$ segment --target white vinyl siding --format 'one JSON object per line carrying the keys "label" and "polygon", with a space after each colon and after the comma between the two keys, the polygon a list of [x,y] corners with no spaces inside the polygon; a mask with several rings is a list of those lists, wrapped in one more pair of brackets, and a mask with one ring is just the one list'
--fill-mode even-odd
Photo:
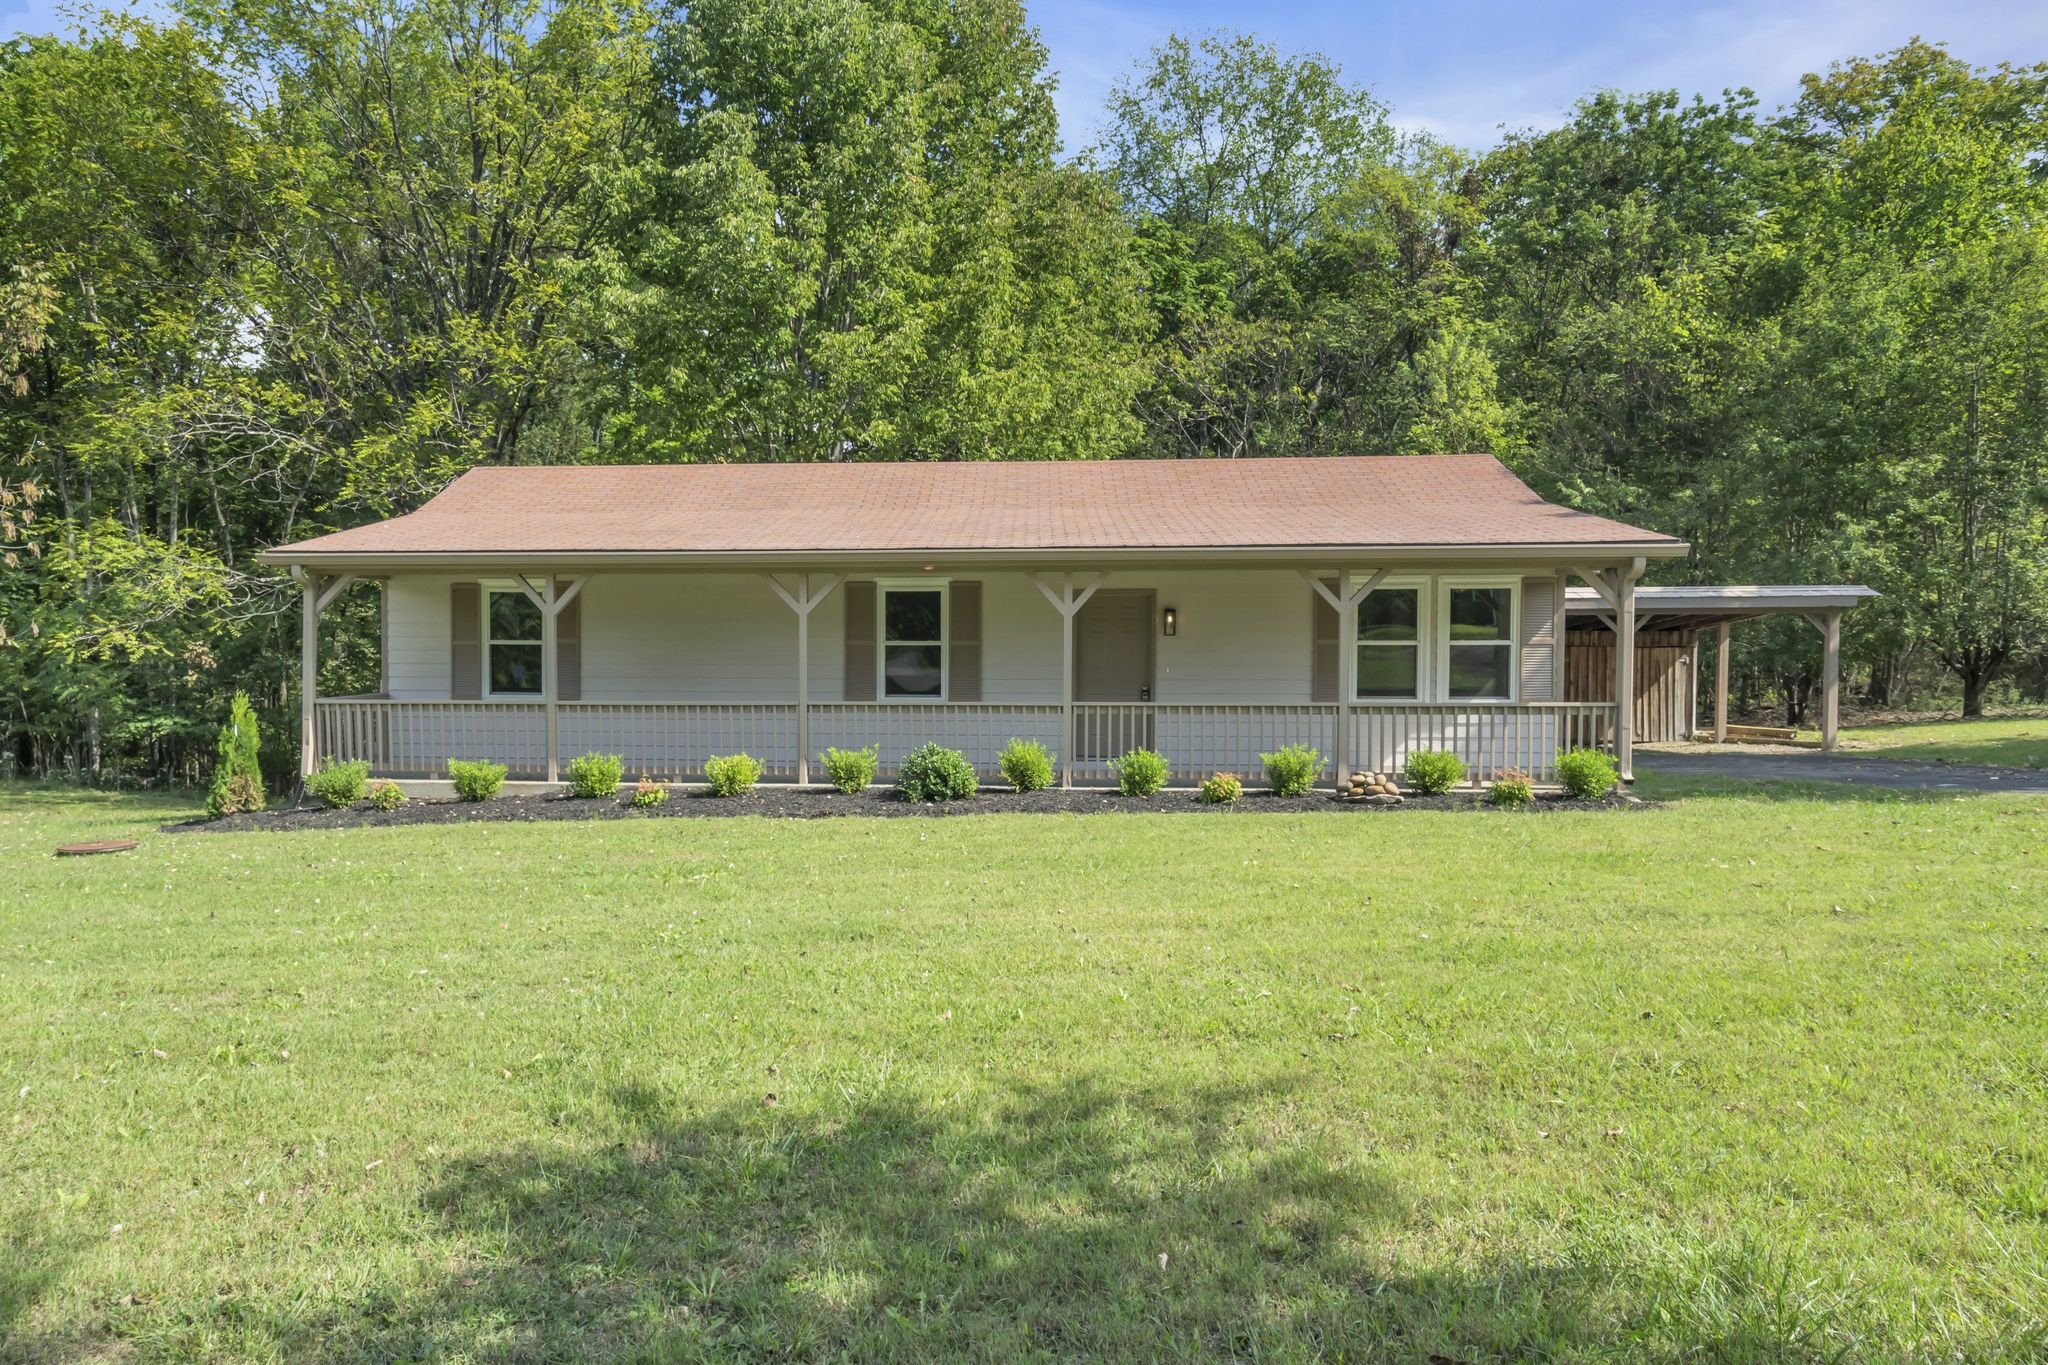
{"label": "white vinyl siding", "polygon": [[[599,573],[591,575],[581,593],[581,694],[585,701],[794,702],[796,617],[757,574]],[[1106,587],[1152,589],[1159,607],[1178,610],[1177,635],[1164,637],[1154,614],[1155,701],[1169,704],[1307,704],[1311,696],[1312,621],[1303,601],[1309,588],[1293,570],[1132,570],[1109,574]],[[1059,616],[1024,572],[972,572],[983,585],[983,700],[1052,705],[1060,699],[1061,629]],[[450,687],[450,586],[457,576],[394,573],[388,581],[389,693],[397,700],[446,700]],[[821,703],[843,698],[845,591],[828,595],[811,616],[811,695]],[[1441,632],[1434,627],[1443,582],[1523,582],[1475,575],[1412,576],[1400,581],[1423,584],[1424,699],[1441,698]]]}

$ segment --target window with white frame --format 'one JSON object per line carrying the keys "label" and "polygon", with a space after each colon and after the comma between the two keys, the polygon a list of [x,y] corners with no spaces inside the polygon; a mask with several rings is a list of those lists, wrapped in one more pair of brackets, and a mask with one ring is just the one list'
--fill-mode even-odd
{"label": "window with white frame", "polygon": [[1356,698],[1360,700],[1417,699],[1422,680],[1420,587],[1376,587],[1358,606],[1356,650]]}
{"label": "window with white frame", "polygon": [[543,620],[541,610],[526,593],[517,588],[486,587],[484,594],[485,669],[487,692],[490,696],[537,696],[543,692]]}
{"label": "window with white frame", "polygon": [[1512,584],[1465,585],[1452,583],[1445,588],[1444,614],[1446,625],[1445,693],[1452,700],[1510,700],[1514,699],[1516,590]]}
{"label": "window with white frame", "polygon": [[946,586],[922,581],[914,586],[879,585],[881,695],[886,699],[943,701],[946,694]]}

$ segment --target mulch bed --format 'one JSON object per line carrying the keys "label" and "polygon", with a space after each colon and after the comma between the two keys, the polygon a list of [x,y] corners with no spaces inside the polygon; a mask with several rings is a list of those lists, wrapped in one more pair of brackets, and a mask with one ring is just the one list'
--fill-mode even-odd
{"label": "mulch bed", "polygon": [[314,807],[275,810],[166,826],[168,832],[223,832],[347,828],[478,822],[614,819],[723,818],[746,816],[792,819],[843,817],[939,817],[1010,813],[1075,814],[1178,814],[1219,817],[1318,812],[1365,815],[1391,815],[1406,811],[1468,811],[1503,818],[1524,813],[1640,809],[1647,803],[1619,795],[1596,801],[1578,801],[1555,795],[1539,795],[1529,811],[1503,811],[1487,805],[1480,794],[1460,793],[1436,797],[1410,795],[1397,807],[1339,800],[1326,791],[1291,799],[1251,791],[1233,805],[1206,805],[1191,791],[1169,791],[1145,800],[1098,789],[1048,790],[1024,794],[988,788],[970,799],[939,803],[910,803],[890,788],[872,788],[860,794],[764,786],[744,798],[718,798],[697,790],[673,789],[668,803],[648,808],[633,808],[624,799],[580,799],[556,793],[506,796],[480,803],[441,799],[413,799],[386,813],[364,805],[341,811]]}

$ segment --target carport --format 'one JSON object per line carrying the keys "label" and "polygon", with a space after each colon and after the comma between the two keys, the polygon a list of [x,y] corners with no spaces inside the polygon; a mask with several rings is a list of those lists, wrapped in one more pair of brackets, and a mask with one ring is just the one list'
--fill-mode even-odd
{"label": "carport", "polygon": [[[1815,626],[1823,641],[1821,716],[1822,748],[1832,751],[1837,743],[1840,682],[1840,628],[1843,611],[1880,594],[1862,585],[1722,585],[1637,587],[1634,596],[1635,735],[1639,743],[1686,739],[1697,722],[1700,642],[1709,628],[1717,633],[1713,731],[1715,742],[1726,742],[1729,681],[1729,635],[1732,624],[1767,616],[1795,614]],[[1572,587],[1566,593],[1567,637],[1566,696],[1567,700],[1612,700],[1613,694],[1612,654],[1618,634],[1613,607],[1590,587]]]}

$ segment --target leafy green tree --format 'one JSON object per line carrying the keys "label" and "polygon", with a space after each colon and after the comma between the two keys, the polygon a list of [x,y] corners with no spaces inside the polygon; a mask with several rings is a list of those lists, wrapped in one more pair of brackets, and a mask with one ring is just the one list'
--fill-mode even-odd
{"label": "leafy green tree", "polygon": [[663,30],[651,149],[622,179],[633,204],[618,238],[628,271],[611,297],[625,326],[617,380],[600,393],[606,451],[643,459],[1048,458],[1117,454],[1135,435],[1129,400],[1140,376],[1134,282],[1114,206],[1091,176],[1053,162],[1057,141],[1043,48],[1015,0],[860,5],[852,0],[713,0],[673,12]]}

